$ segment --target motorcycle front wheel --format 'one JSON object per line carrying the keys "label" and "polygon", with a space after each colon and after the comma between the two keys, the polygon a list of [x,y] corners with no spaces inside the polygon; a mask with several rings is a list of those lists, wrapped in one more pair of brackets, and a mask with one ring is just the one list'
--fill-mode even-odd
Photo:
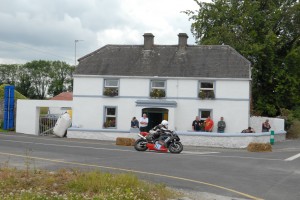
{"label": "motorcycle front wheel", "polygon": [[143,139],[138,139],[134,144],[134,148],[138,151],[146,151],[148,148],[146,144],[148,144],[146,143],[148,142]]}
{"label": "motorcycle front wheel", "polygon": [[169,151],[172,153],[180,153],[183,149],[183,144],[182,146],[181,142],[172,142],[169,146]]}

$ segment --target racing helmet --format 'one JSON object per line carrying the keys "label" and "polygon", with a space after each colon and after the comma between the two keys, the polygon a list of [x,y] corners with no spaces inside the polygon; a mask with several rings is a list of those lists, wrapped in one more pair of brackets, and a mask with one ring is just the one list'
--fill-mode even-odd
{"label": "racing helmet", "polygon": [[166,120],[164,120],[160,123],[166,128],[168,128],[168,121]]}

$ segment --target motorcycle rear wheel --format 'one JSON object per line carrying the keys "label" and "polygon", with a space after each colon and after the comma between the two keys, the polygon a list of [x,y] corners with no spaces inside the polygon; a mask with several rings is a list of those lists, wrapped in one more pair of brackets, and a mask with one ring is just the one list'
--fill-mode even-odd
{"label": "motorcycle rear wheel", "polygon": [[138,151],[146,151],[148,148],[146,144],[148,144],[146,143],[148,142],[143,139],[138,139],[134,144],[134,148]]}
{"label": "motorcycle rear wheel", "polygon": [[182,146],[181,142],[174,142],[170,144],[168,149],[170,149],[168,150],[172,153],[180,153],[183,149],[183,144]]}

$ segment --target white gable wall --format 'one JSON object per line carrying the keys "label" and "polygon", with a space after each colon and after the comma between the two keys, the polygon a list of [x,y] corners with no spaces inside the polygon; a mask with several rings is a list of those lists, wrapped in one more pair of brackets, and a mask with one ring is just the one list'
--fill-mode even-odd
{"label": "white gable wall", "polygon": [[[199,109],[207,109],[212,110],[212,117],[216,124],[218,120],[222,116],[224,117],[227,125],[226,132],[239,132],[249,126],[249,80],[240,80],[236,81],[224,80],[215,80],[215,85],[216,99],[212,100],[202,100],[197,97],[199,80],[195,79],[189,79],[185,80],[180,78],[178,79],[168,79],[166,83],[167,97],[160,100],[173,101],[177,103],[176,107],[167,107],[169,110],[169,120],[170,128],[183,131],[187,130],[191,130],[191,126],[192,122],[199,113]],[[150,78],[125,77],[117,78],[120,80],[119,97],[106,97],[102,96],[104,78],[99,76],[74,76],[74,83],[73,126],[89,130],[108,130],[103,128],[104,116],[104,106],[113,106],[117,107],[117,127],[114,131],[129,131],[130,127],[130,121],[133,116],[140,118],[143,107],[136,106],[136,100],[154,100],[149,97],[150,85]],[[216,125],[215,126],[214,131],[216,131]]]}

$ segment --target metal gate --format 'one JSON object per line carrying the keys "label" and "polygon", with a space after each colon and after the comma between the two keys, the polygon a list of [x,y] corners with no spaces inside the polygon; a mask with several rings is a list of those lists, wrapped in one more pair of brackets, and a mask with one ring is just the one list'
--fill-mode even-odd
{"label": "metal gate", "polygon": [[52,115],[47,114],[49,115],[41,116],[40,115],[39,122],[39,135],[44,136],[53,134],[53,128],[54,128],[57,121],[60,115],[56,115],[50,114]]}

